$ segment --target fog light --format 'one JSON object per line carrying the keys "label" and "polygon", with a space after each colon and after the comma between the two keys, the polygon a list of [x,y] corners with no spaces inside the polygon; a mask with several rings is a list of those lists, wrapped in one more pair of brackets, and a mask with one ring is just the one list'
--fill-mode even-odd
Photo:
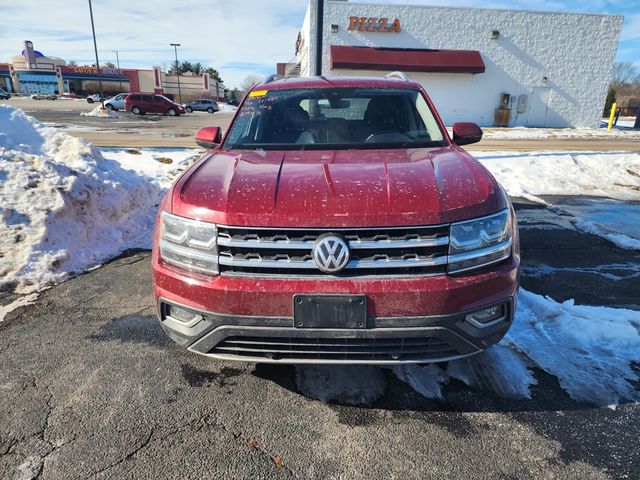
{"label": "fog light", "polygon": [[193,323],[202,319],[202,316],[179,306],[171,305],[169,311],[169,316],[174,319],[183,323]]}
{"label": "fog light", "polygon": [[478,328],[483,328],[499,322],[503,320],[505,316],[505,309],[504,305],[498,305],[491,307],[474,312],[465,316],[465,320]]}

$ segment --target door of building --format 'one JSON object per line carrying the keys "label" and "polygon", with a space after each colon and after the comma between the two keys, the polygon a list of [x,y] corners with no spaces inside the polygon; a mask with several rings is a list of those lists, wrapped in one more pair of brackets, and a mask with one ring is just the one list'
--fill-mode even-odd
{"label": "door of building", "polygon": [[534,87],[532,91],[527,126],[532,127],[544,127],[546,126],[550,97],[551,88],[538,87]]}

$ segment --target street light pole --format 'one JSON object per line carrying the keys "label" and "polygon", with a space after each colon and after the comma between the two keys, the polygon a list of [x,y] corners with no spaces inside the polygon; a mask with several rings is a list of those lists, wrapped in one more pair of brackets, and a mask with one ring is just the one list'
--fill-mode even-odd
{"label": "street light pole", "polygon": [[[116,50],[112,51],[116,54],[116,58],[117,62],[116,63],[118,71],[118,74],[121,79],[122,76],[120,71],[119,58],[118,51]],[[121,93],[122,93],[122,82],[120,78],[119,83],[119,85]]]}
{"label": "street light pole", "polygon": [[102,84],[100,71],[100,67],[99,63],[97,45],[95,31],[91,0],[88,0],[90,12],[91,23],[93,39],[94,47],[96,62],[96,67],[98,71],[99,91],[101,102],[102,108],[104,108],[104,104]]}
{"label": "street light pole", "polygon": [[181,105],[182,103],[180,81],[179,75],[180,76],[178,59],[177,52],[177,47],[182,45],[178,43],[169,43],[171,44],[169,45],[174,47],[175,55],[175,67],[178,83],[179,97],[179,101]]}

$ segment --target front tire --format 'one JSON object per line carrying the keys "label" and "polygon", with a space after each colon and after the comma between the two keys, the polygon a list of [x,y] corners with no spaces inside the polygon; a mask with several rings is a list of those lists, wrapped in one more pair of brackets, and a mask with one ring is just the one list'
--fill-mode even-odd
{"label": "front tire", "polygon": [[193,111],[192,107],[188,106],[185,109],[187,113],[192,113]]}
{"label": "front tire", "polygon": [[214,113],[214,109],[211,107],[210,106],[207,110],[207,111],[209,114],[213,114]]}
{"label": "front tire", "polygon": [[94,100],[90,98],[87,98],[87,103],[91,104],[94,103]]}
{"label": "front tire", "polygon": [[107,104],[106,107],[108,110],[112,111],[114,110],[114,106],[110,104]]}
{"label": "front tire", "polygon": [[176,116],[177,113],[175,109],[172,108],[168,110],[167,113],[170,116]]}
{"label": "front tire", "polygon": [[141,115],[142,113],[141,109],[139,107],[135,106],[133,108],[132,106],[131,112],[135,115]]}

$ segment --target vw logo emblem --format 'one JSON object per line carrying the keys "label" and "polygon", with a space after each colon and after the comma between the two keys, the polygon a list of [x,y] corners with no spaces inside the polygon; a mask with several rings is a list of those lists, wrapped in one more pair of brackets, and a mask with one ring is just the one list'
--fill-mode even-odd
{"label": "vw logo emblem", "polygon": [[349,248],[345,240],[333,234],[322,234],[316,241],[312,249],[312,255],[314,262],[319,269],[326,273],[337,273],[346,267],[350,257]]}

